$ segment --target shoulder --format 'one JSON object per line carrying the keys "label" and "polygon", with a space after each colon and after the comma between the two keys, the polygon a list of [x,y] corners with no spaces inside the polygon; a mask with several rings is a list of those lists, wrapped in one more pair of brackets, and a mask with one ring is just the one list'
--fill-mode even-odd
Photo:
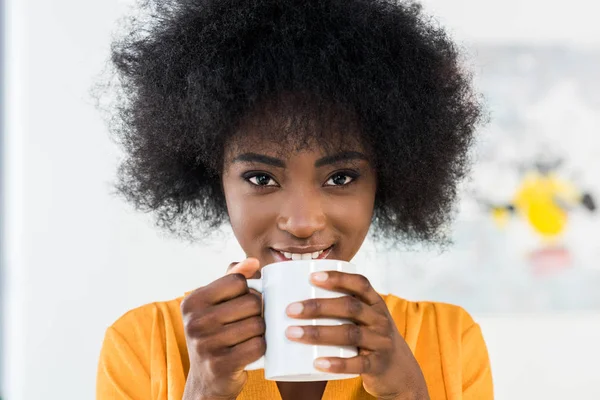
{"label": "shoulder", "polygon": [[[107,328],[99,357],[96,384],[96,399],[111,399],[124,398],[124,393],[128,393],[127,398],[156,398],[152,391],[153,386],[148,383],[157,376],[163,375],[167,368],[165,363],[167,359],[165,343],[172,343],[179,345],[181,332],[181,315],[179,310],[181,297],[170,301],[149,303],[126,312]],[[180,359],[180,352],[177,345],[175,355]]]}
{"label": "shoulder", "polygon": [[165,325],[170,325],[179,324],[181,320],[180,305],[183,297],[179,297],[172,300],[148,303],[130,310],[125,313],[115,320],[108,328],[107,333],[119,335],[126,339],[129,338],[137,340],[149,337],[159,328],[164,329]]}
{"label": "shoulder", "polygon": [[[410,301],[391,295],[383,296],[400,333],[416,357],[426,377],[432,380],[441,379],[445,382],[446,389],[462,393],[462,399],[493,399],[493,390],[490,363],[486,344],[479,325],[465,309],[459,306],[440,302],[420,301]],[[439,377],[440,365],[444,377]]]}
{"label": "shoulder", "polygon": [[401,334],[408,340],[421,341],[421,339],[428,338],[441,344],[442,342],[461,343],[469,331],[479,329],[477,324],[469,313],[463,308],[457,305],[440,302],[424,301],[411,301],[392,295],[382,296]]}
{"label": "shoulder", "polygon": [[434,320],[439,325],[441,325],[467,329],[475,323],[474,319],[463,307],[449,303],[426,301],[412,301],[401,298],[391,294],[382,296],[388,308],[394,319],[403,317],[414,322],[420,321],[423,322]]}
{"label": "shoulder", "polygon": [[128,311],[118,318],[106,329],[101,352],[101,362],[114,363],[121,359],[136,359],[143,365],[148,365],[151,357],[151,351],[154,343],[163,343],[167,337],[174,337],[176,342],[182,332],[182,326],[180,309],[181,297],[169,301],[149,303],[135,308]]}

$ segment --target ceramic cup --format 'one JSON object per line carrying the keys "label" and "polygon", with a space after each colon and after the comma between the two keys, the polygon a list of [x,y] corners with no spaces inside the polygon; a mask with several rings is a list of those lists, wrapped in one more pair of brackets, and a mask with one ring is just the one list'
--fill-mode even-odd
{"label": "ceramic cup", "polygon": [[318,370],[312,365],[315,359],[321,357],[338,357],[349,358],[357,355],[357,347],[315,345],[293,342],[286,337],[285,332],[289,326],[316,325],[334,325],[349,324],[353,322],[342,319],[296,319],[287,316],[286,309],[289,304],[310,299],[323,298],[335,298],[344,296],[345,294],[322,289],[311,284],[309,280],[311,273],[325,271],[338,271],[348,273],[356,273],[356,268],[352,263],[336,260],[319,259],[277,262],[263,267],[261,271],[262,279],[248,279],[248,286],[262,294],[265,325],[266,352],[263,357],[247,366],[246,370],[265,369],[265,379],[280,381],[323,381],[353,378],[359,375],[326,373]]}

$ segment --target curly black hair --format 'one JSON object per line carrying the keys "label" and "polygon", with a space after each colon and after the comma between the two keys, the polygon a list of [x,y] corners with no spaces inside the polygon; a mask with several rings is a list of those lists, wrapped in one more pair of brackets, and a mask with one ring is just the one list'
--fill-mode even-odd
{"label": "curly black hair", "polygon": [[[125,31],[112,42],[111,65],[118,82],[118,102],[110,108],[112,133],[128,154],[120,166],[115,190],[139,210],[155,213],[158,226],[181,238],[195,239],[194,232],[205,234],[228,220],[221,180],[225,144],[252,115],[267,126],[271,120],[268,111],[305,116],[303,136],[318,137],[320,145],[340,139],[326,133],[333,123],[356,123],[361,141],[372,151],[378,182],[373,220],[374,234],[399,242],[443,243],[447,238],[443,227],[452,219],[458,184],[470,167],[469,151],[477,125],[482,121],[481,103],[472,86],[472,76],[463,66],[460,49],[434,21],[424,16],[419,3],[380,0],[146,0],[138,5],[144,17],[131,17]],[[286,135],[301,135],[298,123]]]}

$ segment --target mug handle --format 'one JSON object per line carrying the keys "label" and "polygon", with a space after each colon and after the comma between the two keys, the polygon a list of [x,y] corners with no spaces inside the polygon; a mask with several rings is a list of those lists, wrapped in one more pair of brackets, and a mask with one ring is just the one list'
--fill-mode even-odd
{"label": "mug handle", "polygon": [[[247,284],[250,289],[253,289],[262,294],[263,292],[262,279],[248,279]],[[253,362],[246,366],[245,370],[253,370],[264,369],[265,358],[264,355],[257,360]]]}

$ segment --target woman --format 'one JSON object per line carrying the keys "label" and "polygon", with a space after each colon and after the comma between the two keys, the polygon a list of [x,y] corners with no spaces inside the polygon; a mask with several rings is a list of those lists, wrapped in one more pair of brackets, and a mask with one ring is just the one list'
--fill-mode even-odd
{"label": "woman", "polygon": [[[231,265],[227,275],[180,298],[146,305],[128,312],[108,328],[99,362],[97,389],[98,399],[373,399],[489,399],[493,396],[488,354],[479,326],[460,307],[437,303],[409,301],[376,293],[364,276],[330,272],[313,278],[313,284],[347,293],[347,297],[289,305],[288,314],[298,319],[298,326],[287,330],[288,337],[299,342],[358,346],[361,352],[356,358],[315,360],[316,367],[325,371],[360,374],[360,378],[327,382],[266,382],[261,371],[245,372],[244,367],[265,353],[264,328],[258,296],[248,290],[246,279],[260,274],[260,267],[273,262],[307,257],[352,260],[371,227],[376,237],[396,241],[445,242],[444,227],[449,220],[458,182],[466,173],[469,147],[480,116],[480,107],[473,93],[469,75],[461,69],[458,51],[442,30],[425,20],[417,4],[378,0],[175,0],[144,2],[149,18],[135,20],[128,34],[114,42],[112,60],[121,83],[120,104],[114,109],[113,130],[129,155],[119,169],[118,191],[140,210],[155,212],[159,226],[192,240],[197,226],[203,234],[227,221],[248,258]],[[351,318],[359,327],[302,327],[303,318]]]}

